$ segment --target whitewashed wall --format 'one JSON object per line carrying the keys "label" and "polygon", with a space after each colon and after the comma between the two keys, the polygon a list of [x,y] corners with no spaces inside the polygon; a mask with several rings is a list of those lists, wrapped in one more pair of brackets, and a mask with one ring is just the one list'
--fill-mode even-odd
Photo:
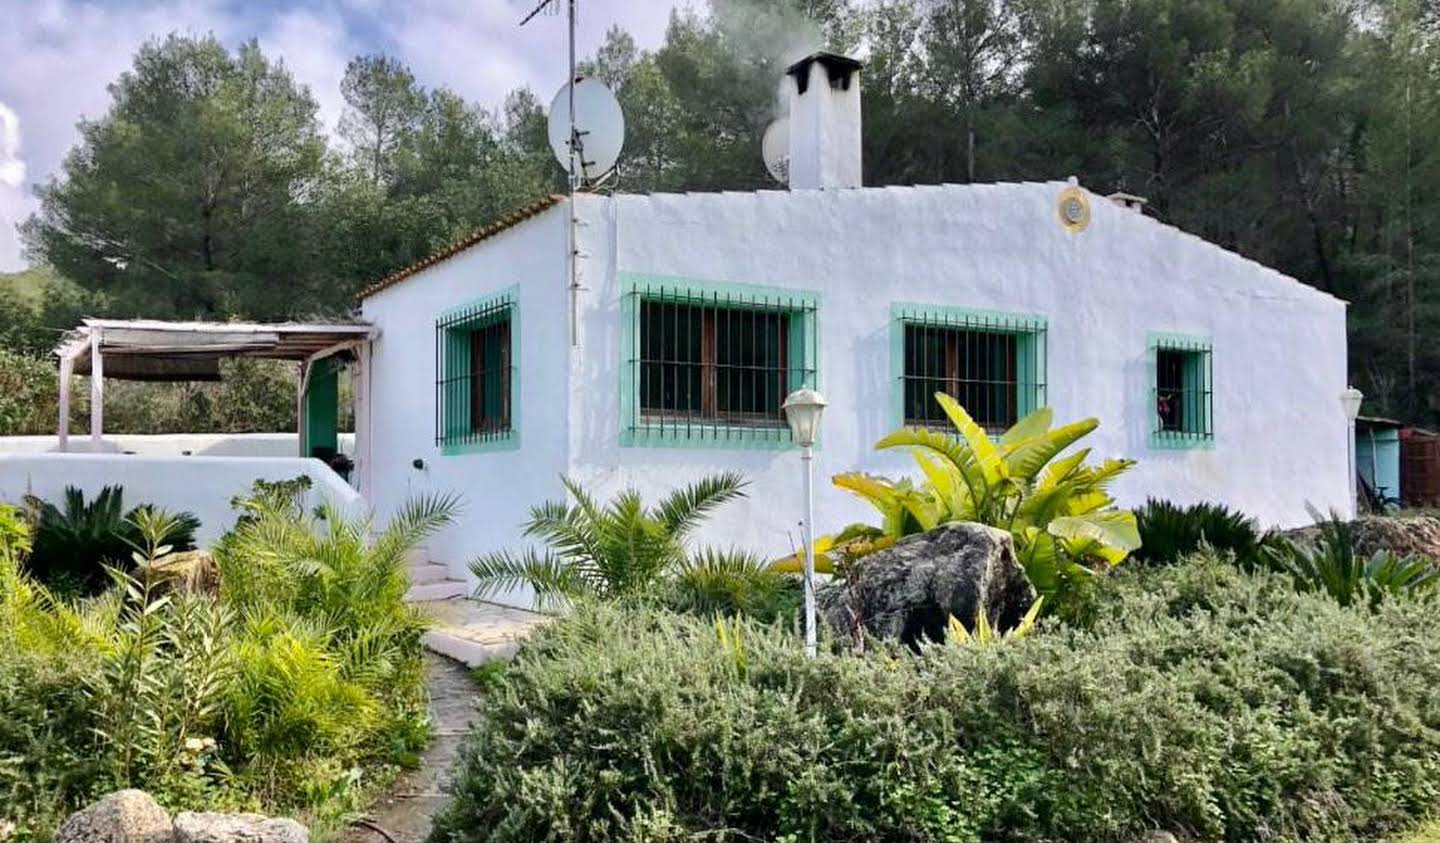
{"label": "whitewashed wall", "polygon": [[167,509],[192,512],[202,521],[196,540],[202,545],[211,543],[234,524],[237,515],[230,506],[231,498],[249,491],[256,480],[288,480],[304,474],[313,479],[309,503],[331,501],[352,517],[364,514],[365,504],[358,494],[322,462],[316,459],[185,456],[164,457],[115,454],[0,454],[0,501],[18,505],[28,493],[56,503],[62,499],[65,488],[72,485],[83,490],[88,502],[107,485],[122,485],[126,508],[147,502]]}
{"label": "whitewashed wall", "polygon": [[[365,300],[361,313],[380,330],[372,352],[373,493],[370,502],[382,517],[415,493],[456,492],[463,496],[464,510],[457,525],[431,540],[429,556],[461,572],[466,561],[482,552],[514,547],[529,506],[561,493],[559,477],[565,468],[564,435],[569,397],[565,370],[568,341],[565,261],[565,217],[563,205],[529,220]],[[435,442],[435,322],[442,311],[514,286],[519,285],[520,449],[445,456]],[[423,460],[424,469],[412,468],[415,459]]]}
{"label": "whitewashed wall", "polygon": [[[890,304],[906,302],[1039,314],[1048,318],[1048,398],[1060,421],[1095,415],[1103,424],[1088,442],[1098,456],[1130,456],[1141,464],[1115,486],[1122,503],[1134,504],[1151,495],[1182,501],[1222,500],[1272,525],[1306,522],[1306,502],[1324,509],[1346,505],[1346,425],[1337,398],[1346,385],[1345,303],[1145,216],[1093,196],[1090,228],[1072,235],[1059,222],[1055,201],[1065,183],[596,198],[587,200],[586,346],[574,359],[576,403],[571,408],[571,472],[605,492],[631,484],[651,496],[705,472],[740,468],[752,481],[749,500],[729,507],[715,519],[705,538],[773,553],[791,547],[799,535],[800,466],[795,452],[680,448],[628,448],[619,446],[619,272],[634,272],[819,291],[820,384],[830,403],[817,457],[817,526],[827,530],[873,516],[867,506],[827,483],[833,473],[858,469],[891,474],[912,469],[908,455],[874,452],[873,443],[891,430]],[[1216,443],[1212,450],[1158,450],[1148,447],[1152,408],[1147,337],[1152,331],[1208,335],[1213,341]]]}
{"label": "whitewashed wall", "polygon": [[[1150,495],[1182,501],[1222,500],[1274,525],[1306,522],[1306,504],[1339,509],[1346,505],[1346,426],[1337,400],[1346,383],[1345,303],[1168,226],[1092,195],[1093,222],[1082,234],[1061,227],[1055,202],[1065,183],[581,198],[582,345],[571,350],[566,333],[563,204],[367,300],[363,313],[381,328],[374,355],[375,504],[382,513],[416,490],[454,490],[465,494],[465,520],[432,544],[432,556],[456,567],[479,551],[524,546],[518,529],[530,505],[561,492],[555,477],[564,470],[604,495],[635,485],[650,499],[706,473],[736,468],[751,478],[750,497],[719,512],[701,540],[779,554],[797,541],[801,484],[796,451],[620,447],[620,272],[633,272],[817,291],[819,296],[820,384],[830,403],[816,460],[819,528],[873,518],[868,507],[827,483],[833,473],[858,469],[892,474],[911,470],[908,456],[871,447],[891,429],[890,304],[904,302],[1039,314],[1048,318],[1048,398],[1060,421],[1098,415],[1103,425],[1087,442],[1098,456],[1132,457],[1141,464],[1115,487],[1122,502],[1135,505]],[[445,309],[516,283],[521,288],[521,450],[442,457],[434,443],[434,319]],[[1154,450],[1148,444],[1152,412],[1148,338],[1154,332],[1209,335],[1213,343],[1216,445],[1210,450]],[[409,468],[418,456],[427,470]]]}
{"label": "whitewashed wall", "polygon": [[[276,433],[218,434],[106,434],[98,448],[86,434],[71,435],[68,449],[74,453],[125,453],[148,456],[295,457],[299,452],[297,433]],[[57,436],[0,436],[0,453],[40,453],[59,452]],[[353,456],[355,440],[354,433],[340,433],[339,451]]]}

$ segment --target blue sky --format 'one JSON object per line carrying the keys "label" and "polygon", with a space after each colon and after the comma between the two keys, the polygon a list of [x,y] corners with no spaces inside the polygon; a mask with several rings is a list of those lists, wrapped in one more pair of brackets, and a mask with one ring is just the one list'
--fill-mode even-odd
{"label": "blue sky", "polygon": [[[13,227],[36,207],[29,185],[49,179],[76,138],[75,121],[103,114],[108,104],[106,85],[128,66],[135,49],[146,40],[172,32],[213,33],[231,45],[256,37],[268,55],[281,57],[297,78],[311,87],[327,126],[333,128],[343,106],[338,85],[347,59],[359,53],[384,52],[405,60],[425,85],[447,85],[474,101],[493,107],[515,86],[530,85],[545,101],[564,79],[565,39],[563,16],[541,16],[522,29],[516,23],[536,4],[531,0],[300,0],[0,0],[0,272],[24,266]],[[630,31],[643,47],[660,43],[672,8],[697,5],[697,0],[580,0],[578,38],[581,55],[592,51],[613,23]]]}

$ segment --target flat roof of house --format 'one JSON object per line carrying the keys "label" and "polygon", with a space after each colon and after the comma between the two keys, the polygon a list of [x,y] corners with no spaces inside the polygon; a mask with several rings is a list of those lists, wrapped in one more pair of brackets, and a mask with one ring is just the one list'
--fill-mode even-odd
{"label": "flat roof of house", "polygon": [[303,361],[329,349],[340,349],[348,344],[372,339],[376,329],[365,323],[309,323],[293,322],[273,323],[98,319],[86,318],[79,327],[67,333],[55,351],[58,357],[72,361],[74,374],[89,374],[91,367],[90,348],[98,343],[105,377],[130,380],[167,381],[218,380],[220,359],[238,357]]}

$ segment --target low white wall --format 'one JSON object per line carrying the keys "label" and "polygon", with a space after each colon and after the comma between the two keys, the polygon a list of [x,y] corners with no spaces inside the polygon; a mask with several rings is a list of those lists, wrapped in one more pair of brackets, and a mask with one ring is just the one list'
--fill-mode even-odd
{"label": "low white wall", "polygon": [[[71,453],[124,453],[148,456],[296,457],[299,449],[297,433],[276,433],[220,434],[158,434],[148,435],[106,434],[98,449],[87,434],[71,435],[69,444]],[[15,453],[58,453],[58,441],[55,435],[37,436],[0,436],[0,454]],[[342,433],[339,437],[339,449],[344,454],[353,455],[355,442],[354,433]]]}
{"label": "low white wall", "polygon": [[230,506],[232,497],[249,491],[257,479],[276,481],[307,475],[313,480],[308,503],[315,504],[328,500],[342,507],[348,514],[359,515],[366,510],[361,496],[323,463],[316,459],[189,456],[151,456],[67,453],[63,454],[0,454],[0,501],[18,505],[28,493],[50,501],[59,501],[68,485],[82,489],[88,501],[107,485],[122,485],[126,508],[145,503],[197,515],[202,525],[196,537],[201,546],[211,543],[232,526],[237,515]]}

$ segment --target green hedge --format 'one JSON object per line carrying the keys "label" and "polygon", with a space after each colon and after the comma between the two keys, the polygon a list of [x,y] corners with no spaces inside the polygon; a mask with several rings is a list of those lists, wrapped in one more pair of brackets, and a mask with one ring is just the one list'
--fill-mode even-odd
{"label": "green hedge", "polygon": [[1284,578],[1248,575],[1208,559],[1178,566],[1111,576],[1098,595],[1097,619],[1088,631],[1050,625],[1031,638],[989,647],[935,646],[919,656],[876,649],[865,655],[828,654],[808,663],[790,630],[739,624],[739,645],[724,644],[714,624],[662,613],[591,607],[537,636],[485,699],[455,786],[455,800],[438,821],[435,840],[677,840],[708,832],[704,839],[836,841],[885,840],[1122,841],[1155,827],[1209,840],[1369,840],[1426,812],[1440,794],[1440,641],[1431,605],[1412,603],[1371,611],[1342,609],[1323,596],[1297,595]]}

